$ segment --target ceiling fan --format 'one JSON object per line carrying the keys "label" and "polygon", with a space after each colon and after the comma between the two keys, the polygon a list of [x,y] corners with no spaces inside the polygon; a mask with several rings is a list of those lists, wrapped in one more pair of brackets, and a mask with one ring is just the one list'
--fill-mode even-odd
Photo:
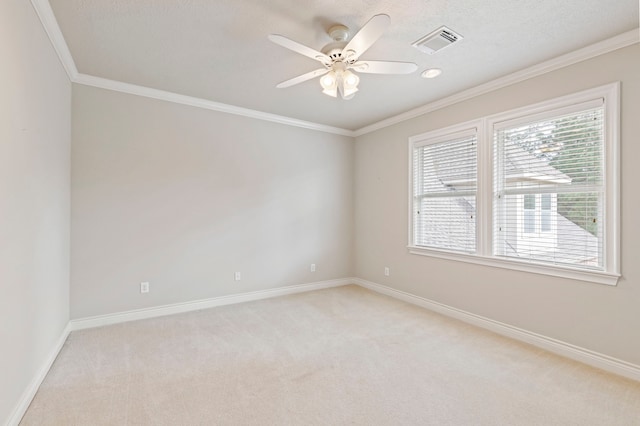
{"label": "ceiling fan", "polygon": [[269,40],[281,46],[320,62],[324,67],[279,83],[276,87],[281,88],[289,87],[317,77],[324,76],[319,80],[324,93],[335,98],[340,93],[341,98],[347,100],[352,98],[358,90],[359,78],[353,71],[361,73],[386,74],[408,74],[414,72],[417,68],[416,63],[404,62],[380,61],[359,60],[360,56],[375,43],[390,24],[390,17],[385,14],[374,15],[348,42],[349,30],[345,25],[335,25],[329,29],[328,34],[334,41],[319,51],[277,34],[268,35]]}

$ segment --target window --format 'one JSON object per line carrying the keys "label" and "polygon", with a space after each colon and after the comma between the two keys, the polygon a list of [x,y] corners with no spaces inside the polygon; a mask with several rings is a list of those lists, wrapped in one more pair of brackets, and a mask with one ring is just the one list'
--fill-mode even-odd
{"label": "window", "polygon": [[[605,143],[604,136],[604,100],[598,99],[590,102],[576,104],[562,110],[552,110],[533,119],[528,116],[494,124],[494,203],[494,255],[561,265],[570,265],[574,267],[603,269],[603,242],[602,213],[604,202],[604,167],[602,163]],[[520,208],[521,198],[523,208],[521,213]]]}
{"label": "window", "polygon": [[476,213],[475,204],[477,180],[477,140],[475,128],[461,132],[444,135],[444,138],[436,138],[416,144],[413,160],[414,180],[413,212],[415,227],[414,241],[419,246],[439,248],[474,253],[476,246],[475,229]]}
{"label": "window", "polygon": [[413,137],[409,139],[411,160],[410,235],[409,249],[413,253],[448,258],[615,285],[619,276],[618,179],[618,83],[531,106]]}

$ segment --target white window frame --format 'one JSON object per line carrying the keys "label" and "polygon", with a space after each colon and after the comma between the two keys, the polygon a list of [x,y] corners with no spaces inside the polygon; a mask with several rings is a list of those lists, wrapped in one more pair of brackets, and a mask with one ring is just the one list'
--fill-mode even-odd
{"label": "white window frame", "polygon": [[[415,140],[410,151],[411,170],[413,166],[413,148],[418,148],[427,145],[433,145],[441,143],[445,143],[466,136],[476,136],[476,151],[483,123],[478,120],[449,127],[445,129],[427,133],[428,137]],[[410,220],[411,226],[409,238],[411,242],[415,237],[413,226],[413,213],[414,205],[413,192],[411,192],[410,199]],[[476,205],[475,226],[476,231],[475,240],[479,241],[478,233],[477,204]],[[464,251],[460,251],[432,248],[432,249],[449,251],[455,253],[465,253]],[[466,252],[471,254],[477,252],[477,246],[474,252]],[[477,192],[476,194],[476,203],[477,203]],[[410,190],[413,191],[413,185]],[[478,180],[476,175],[476,182]]]}
{"label": "white window frame", "polygon": [[[620,136],[620,83],[617,82],[482,118],[410,137],[408,143],[408,202],[408,249],[411,254],[427,256],[558,277],[610,285],[616,285],[620,276]],[[540,263],[529,260],[507,259],[493,255],[493,144],[494,126],[507,121],[533,117],[537,114],[547,114],[551,111],[571,108],[577,104],[596,100],[601,98],[604,103],[604,163],[605,193],[604,197],[603,262],[603,270],[592,270]],[[415,146],[429,140],[440,139],[476,127],[478,134],[478,174],[476,208],[476,253],[464,253],[432,248],[421,247],[413,245],[413,151]]]}

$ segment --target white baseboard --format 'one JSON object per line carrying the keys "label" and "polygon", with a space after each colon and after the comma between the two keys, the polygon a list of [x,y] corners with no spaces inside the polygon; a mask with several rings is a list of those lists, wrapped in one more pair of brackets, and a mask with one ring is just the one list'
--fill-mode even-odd
{"label": "white baseboard", "polygon": [[535,333],[468,312],[418,296],[359,278],[353,278],[349,281],[371,290],[442,314],[489,330],[501,335],[531,344],[557,354],[640,382],[640,366],[599,353],[558,340]]}
{"label": "white baseboard", "polygon": [[640,366],[564,342],[477,315],[434,301],[359,278],[345,278],[276,288],[169,305],[73,320],[68,323],[46,360],[23,394],[6,424],[8,426],[17,426],[21,420],[71,331],[84,329],[142,319],[150,318],[257,300],[340,286],[354,284],[463,321],[514,339],[525,342],[577,361],[635,380],[640,382]]}
{"label": "white baseboard", "polygon": [[245,302],[328,288],[354,283],[352,279],[337,279],[304,284],[287,286],[263,290],[217,297],[206,299],[129,311],[72,320],[70,322],[71,331],[79,330],[137,320],[157,317],[180,313],[195,311],[220,306]]}
{"label": "white baseboard", "polygon": [[18,426],[21,420],[36,394],[41,384],[45,378],[63,346],[71,330],[69,322],[65,327],[60,336],[39,370],[21,396],[16,406],[8,419],[6,426]]}
{"label": "white baseboard", "polygon": [[79,330],[137,320],[193,311],[226,305],[258,300],[304,292],[341,286],[354,283],[352,279],[347,278],[295,285],[224,296],[201,300],[117,313],[74,320],[69,321],[57,342],[37,374],[24,392],[8,420],[5,426],[18,426],[24,415],[64,344],[71,331]]}

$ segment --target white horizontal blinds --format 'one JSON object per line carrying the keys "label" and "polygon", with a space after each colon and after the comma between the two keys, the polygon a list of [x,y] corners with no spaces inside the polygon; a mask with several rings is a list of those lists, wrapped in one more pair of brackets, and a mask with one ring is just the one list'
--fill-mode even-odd
{"label": "white horizontal blinds", "polygon": [[557,116],[496,127],[494,134],[495,147],[494,152],[494,255],[589,269],[603,269],[603,220],[605,184],[604,177],[604,106],[589,107]]}
{"label": "white horizontal blinds", "polygon": [[477,139],[475,130],[456,135],[450,140],[419,145],[414,145],[413,159],[414,163],[413,189],[414,245],[434,248],[467,252],[476,252],[476,199],[477,177]]}

